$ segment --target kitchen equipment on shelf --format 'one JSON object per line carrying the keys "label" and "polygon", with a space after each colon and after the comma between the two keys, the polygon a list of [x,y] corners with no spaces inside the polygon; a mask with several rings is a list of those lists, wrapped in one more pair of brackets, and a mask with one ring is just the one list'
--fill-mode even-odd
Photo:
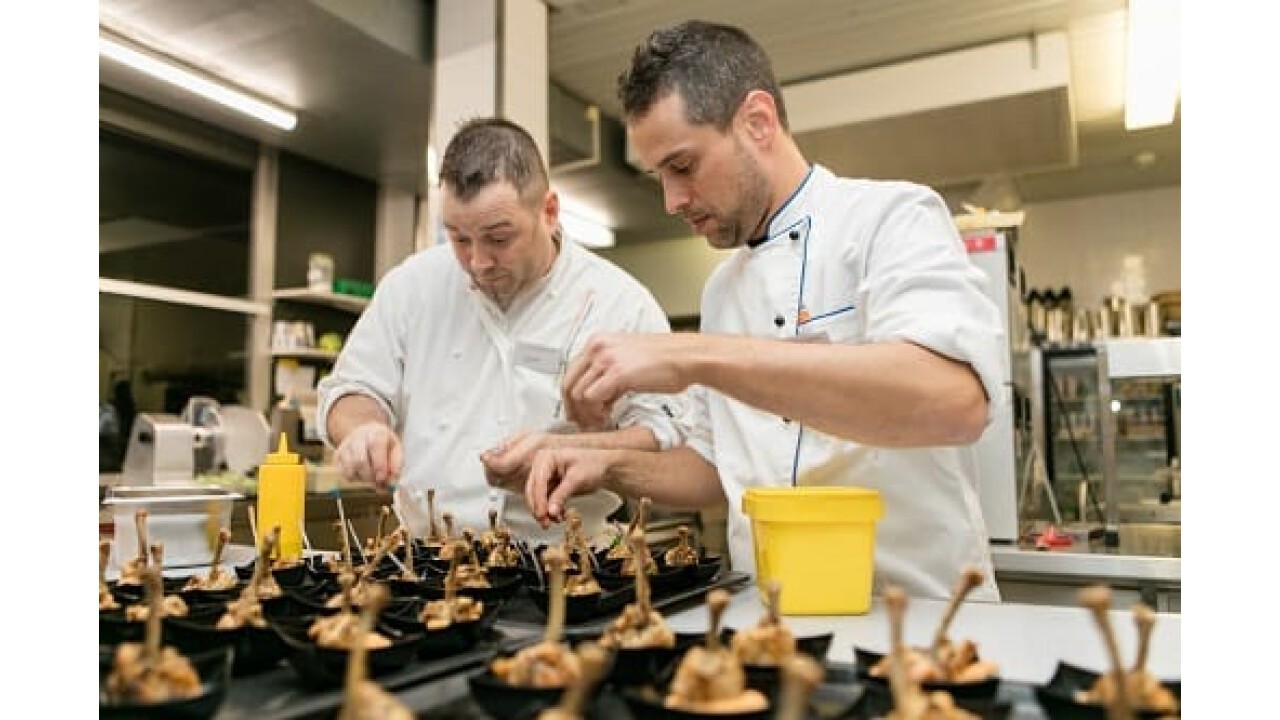
{"label": "kitchen equipment on shelf", "polygon": [[245,473],[257,464],[265,452],[265,420],[259,412],[242,406],[223,406],[211,398],[196,395],[188,401],[181,414],[141,413],[135,417],[122,469],[124,484],[132,486],[183,486],[192,484],[197,476],[231,469]]}

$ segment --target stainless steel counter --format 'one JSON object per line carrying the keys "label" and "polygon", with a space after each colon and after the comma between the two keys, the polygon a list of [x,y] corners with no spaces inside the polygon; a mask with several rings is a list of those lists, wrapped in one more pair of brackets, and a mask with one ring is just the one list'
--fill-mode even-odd
{"label": "stainless steel counter", "polygon": [[991,550],[996,579],[1005,600],[1050,605],[1073,605],[1079,588],[1092,584],[1108,584],[1116,594],[1118,605],[1127,607],[1140,600],[1160,611],[1180,612],[1181,567],[1180,524],[1132,523],[1120,526],[1120,547],[1105,548],[1099,540],[1068,547],[1040,550],[1027,543],[1014,546],[993,544]]}

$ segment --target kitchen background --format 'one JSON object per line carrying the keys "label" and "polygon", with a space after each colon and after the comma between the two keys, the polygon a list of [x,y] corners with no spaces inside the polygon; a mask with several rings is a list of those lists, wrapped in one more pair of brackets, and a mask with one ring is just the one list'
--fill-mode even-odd
{"label": "kitchen background", "polygon": [[[936,187],[959,214],[966,204],[1026,212],[1017,247],[1027,289],[1071,289],[1076,307],[1098,307],[1107,296],[1143,291],[1150,295],[1180,289],[1180,113],[1168,125],[1133,131],[1124,129],[1126,1],[810,1],[801,15],[784,3],[565,0],[483,3],[397,1],[376,3],[300,0],[272,2],[103,0],[99,5],[100,34],[161,53],[299,108],[301,119],[295,132],[274,131],[100,58],[99,401],[127,411],[179,412],[192,394],[269,410],[279,353],[268,361],[272,322],[310,322],[312,338],[348,331],[356,313],[319,302],[280,297],[306,286],[308,259],[317,252],[331,258],[337,278],[370,284],[412,249],[433,243],[428,148],[447,141],[451,68],[496,45],[505,82],[497,93],[508,114],[545,133],[556,186],[572,198],[571,209],[611,226],[616,245],[599,251],[646,282],[678,327],[695,324],[700,287],[719,256],[662,212],[657,184],[630,162],[611,84],[632,46],[657,24],[697,16],[739,23],[770,50],[790,105],[793,129],[812,159],[845,174],[912,179]],[[254,223],[273,239],[270,257],[254,256]],[[545,60],[545,99],[523,83]],[[328,357],[285,357],[323,374]],[[270,187],[255,211],[255,183]],[[165,289],[201,293],[174,300]]]}

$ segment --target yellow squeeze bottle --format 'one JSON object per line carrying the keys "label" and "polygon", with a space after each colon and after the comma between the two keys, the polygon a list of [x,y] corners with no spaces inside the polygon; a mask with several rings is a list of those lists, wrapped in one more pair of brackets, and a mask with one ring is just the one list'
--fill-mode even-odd
{"label": "yellow squeeze bottle", "polygon": [[280,529],[279,557],[283,559],[299,559],[302,553],[301,530],[304,521],[306,469],[298,454],[289,452],[286,433],[281,433],[277,452],[267,454],[258,471],[257,519],[259,550],[268,534],[277,525]]}

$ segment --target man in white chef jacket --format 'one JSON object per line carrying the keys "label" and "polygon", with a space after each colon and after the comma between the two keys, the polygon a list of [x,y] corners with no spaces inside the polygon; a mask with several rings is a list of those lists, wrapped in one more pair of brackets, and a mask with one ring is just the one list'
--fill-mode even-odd
{"label": "man in white chef jacket", "polygon": [[[537,450],[560,444],[650,450],[670,448],[684,441],[676,421],[681,413],[680,397],[636,393],[616,403],[594,433],[566,434],[560,386],[567,361],[591,335],[603,332],[669,333],[667,318],[649,291],[613,264],[571,242],[563,242],[558,227],[559,202],[535,143],[523,128],[502,119],[479,119],[463,124],[444,151],[440,175],[443,191],[442,218],[449,242],[412,255],[386,274],[346,342],[330,374],[319,383],[318,425],[343,475],[384,489],[394,484],[396,510],[417,536],[428,533],[427,490],[435,489],[436,523],[448,511],[455,519],[455,531],[486,528],[491,507],[518,538],[534,544],[561,540],[563,528],[545,529],[531,519],[523,495],[490,488],[521,485]],[[622,502],[614,492],[598,491],[574,499],[590,538],[604,540],[604,521]]]}
{"label": "man in white chef jacket", "polygon": [[703,288],[701,334],[602,334],[594,336],[566,372],[565,387],[572,417],[589,427],[604,422],[611,408],[632,392],[678,392],[692,387],[696,420],[688,445],[659,453],[557,449],[538,455],[526,489],[530,505],[543,523],[563,517],[563,502],[577,492],[604,487],[673,507],[700,507],[722,492],[729,505],[728,542],[734,569],[754,572],[751,531],[740,505],[745,487],[843,483],[875,488],[886,507],[876,535],[876,589],[896,583],[914,597],[947,597],[966,564],[985,568],[986,583],[970,597],[997,601],[971,443],[980,438],[997,399],[1007,350],[996,308],[982,292],[980,270],[970,264],[943,200],[932,190],[912,183],[846,179],[807,161],[788,132],[785,107],[767,55],[738,28],[694,21],[657,31],[636,49],[630,68],[619,78],[619,93],[633,147],[662,184],[667,212],[680,215],[714,247],[732,250]]}

